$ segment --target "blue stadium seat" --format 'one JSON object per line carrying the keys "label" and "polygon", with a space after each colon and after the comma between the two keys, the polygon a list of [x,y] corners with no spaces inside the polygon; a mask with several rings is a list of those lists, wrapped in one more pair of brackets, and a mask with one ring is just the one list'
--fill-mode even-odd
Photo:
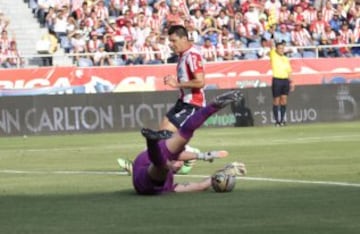
{"label": "blue stadium seat", "polygon": [[261,46],[260,42],[251,42],[248,44],[248,48],[260,48]]}
{"label": "blue stadium seat", "polygon": [[247,52],[246,54],[245,52],[244,59],[247,60],[254,60],[258,59],[258,56],[253,52]]}
{"label": "blue stadium seat", "polygon": [[311,51],[303,51],[302,55],[304,59],[305,58],[315,58],[316,56],[315,52]]}

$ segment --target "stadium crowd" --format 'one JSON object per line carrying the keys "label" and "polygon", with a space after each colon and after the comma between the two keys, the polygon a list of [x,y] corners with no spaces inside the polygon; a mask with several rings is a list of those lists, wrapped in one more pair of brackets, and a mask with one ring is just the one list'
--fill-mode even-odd
{"label": "stadium crowd", "polygon": [[[360,2],[353,0],[157,0],[25,0],[42,26],[47,28],[56,35],[60,46],[66,53],[75,54],[74,59],[75,64],[84,66],[146,64],[157,64],[176,61],[176,55],[172,54],[167,37],[167,30],[170,25],[181,24],[188,28],[189,36],[193,42],[199,46],[206,61],[218,61],[240,59],[259,59],[268,58],[268,53],[272,40],[285,42],[287,46],[286,52],[289,57],[315,57],[314,46],[318,46],[319,57],[348,57],[360,55],[360,47],[346,45],[360,44]],[[111,52],[118,52],[116,56],[110,56]],[[254,48],[258,50],[249,50]]]}
{"label": "stadium crowd", "polygon": [[17,48],[16,36],[8,32],[8,27],[10,23],[10,21],[8,17],[0,10],[0,67],[3,68],[7,68],[16,67],[19,65],[23,64],[23,59],[22,61],[21,56]]}

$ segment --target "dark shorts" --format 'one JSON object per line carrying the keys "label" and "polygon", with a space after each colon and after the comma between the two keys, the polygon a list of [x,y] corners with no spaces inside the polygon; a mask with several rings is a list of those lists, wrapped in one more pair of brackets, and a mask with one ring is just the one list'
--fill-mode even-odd
{"label": "dark shorts", "polygon": [[290,90],[290,84],[289,79],[282,79],[274,78],[273,76],[272,83],[272,93],[273,97],[278,97],[284,95],[288,95]]}
{"label": "dark shorts", "polygon": [[174,106],[167,112],[166,116],[172,124],[178,128],[180,128],[185,121],[192,115],[196,112],[196,110],[200,109],[202,107],[192,105],[187,103],[185,103],[180,100],[178,100]]}

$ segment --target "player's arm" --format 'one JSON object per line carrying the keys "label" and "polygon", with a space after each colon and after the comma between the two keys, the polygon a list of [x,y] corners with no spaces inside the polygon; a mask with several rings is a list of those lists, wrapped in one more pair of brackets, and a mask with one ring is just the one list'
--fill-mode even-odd
{"label": "player's arm", "polygon": [[194,182],[180,183],[175,186],[174,191],[177,192],[199,192],[207,190],[211,185],[211,177],[207,178],[202,181],[198,182]]}
{"label": "player's arm", "polygon": [[164,84],[167,85],[168,85],[173,88],[203,88],[205,85],[205,81],[204,74],[203,72],[199,72],[194,74],[194,79],[191,80],[186,82],[178,82],[176,77],[173,75],[169,75],[164,77]]}
{"label": "player's arm", "polygon": [[199,88],[199,89],[204,87],[205,85],[205,81],[204,74],[203,72],[199,72],[194,74],[194,79],[191,80],[186,82],[178,83],[178,88]]}

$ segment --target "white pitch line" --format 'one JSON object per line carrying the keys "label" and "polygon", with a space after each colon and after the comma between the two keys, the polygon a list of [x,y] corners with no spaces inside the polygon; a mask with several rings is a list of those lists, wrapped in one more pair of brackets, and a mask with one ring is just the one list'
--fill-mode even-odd
{"label": "white pitch line", "polygon": [[[289,139],[276,139],[264,142],[257,142],[255,143],[247,141],[243,141],[243,142],[237,145],[241,146],[245,145],[247,146],[280,145],[285,144],[292,143],[296,142],[297,144],[314,143],[328,142],[343,141],[358,141],[360,134],[350,134],[348,135],[335,135],[331,136],[311,137],[296,137],[293,139],[287,140]],[[139,145],[136,142],[133,144],[123,145],[119,144],[99,146],[89,146],[79,147],[75,146],[73,147],[51,148],[50,149],[36,148],[20,149],[18,148],[0,149],[0,152],[16,151],[19,152],[50,152],[73,151],[82,151],[94,149],[111,150],[118,150],[125,149],[134,148],[134,144]]]}
{"label": "white pitch line", "polygon": [[[254,177],[237,177],[237,179],[241,180],[269,182],[289,183],[309,184],[331,185],[337,186],[354,187],[360,187],[360,184],[356,183],[343,182],[329,181],[320,181],[302,180],[288,179],[274,178]],[[177,175],[180,176],[198,178],[205,178],[208,176],[200,175]]]}
{"label": "white pitch line", "polygon": [[[304,180],[286,179],[276,178],[254,177],[237,177],[237,179],[243,180],[254,181],[282,183],[305,184],[331,185],[332,186],[356,187],[360,187],[359,183],[340,182],[334,181],[320,181]],[[127,172],[103,171],[63,171],[65,170],[48,171],[16,170],[0,170],[0,174],[47,174],[70,175],[128,175]],[[175,175],[178,177],[201,178],[205,178],[209,175]]]}

